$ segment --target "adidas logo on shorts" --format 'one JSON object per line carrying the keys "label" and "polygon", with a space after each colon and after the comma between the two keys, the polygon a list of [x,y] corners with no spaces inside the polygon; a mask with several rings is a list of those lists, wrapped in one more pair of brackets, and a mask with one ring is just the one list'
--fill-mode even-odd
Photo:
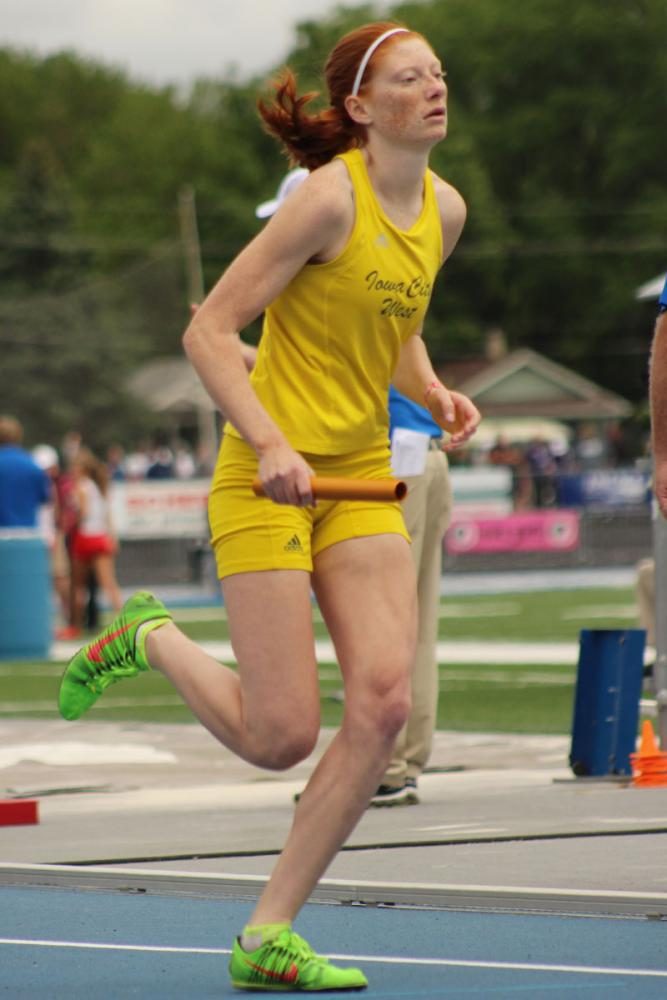
{"label": "adidas logo on shorts", "polygon": [[289,552],[302,552],[303,550],[300,540],[297,534],[294,534],[290,539],[284,546],[284,551]]}

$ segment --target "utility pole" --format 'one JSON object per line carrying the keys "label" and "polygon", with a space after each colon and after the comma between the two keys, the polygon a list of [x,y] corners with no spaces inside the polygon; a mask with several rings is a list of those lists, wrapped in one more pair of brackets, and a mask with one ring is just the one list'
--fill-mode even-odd
{"label": "utility pole", "polygon": [[[185,185],[179,193],[178,205],[180,229],[185,263],[188,298],[188,308],[193,304],[200,304],[205,296],[194,188],[190,185]],[[199,439],[207,455],[214,459],[218,445],[217,414],[212,403],[210,409],[199,406],[197,411]]]}
{"label": "utility pole", "polygon": [[200,246],[196,212],[195,193],[191,185],[186,185],[180,190],[178,202],[181,237],[185,261],[188,296],[189,304],[200,303],[204,297],[204,288]]}

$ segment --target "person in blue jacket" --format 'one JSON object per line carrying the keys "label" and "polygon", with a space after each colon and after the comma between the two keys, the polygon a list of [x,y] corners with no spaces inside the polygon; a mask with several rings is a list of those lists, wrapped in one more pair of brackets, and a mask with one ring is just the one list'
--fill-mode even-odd
{"label": "person in blue jacket", "polygon": [[0,419],[0,528],[36,528],[38,524],[39,507],[51,501],[51,488],[49,478],[22,446],[23,430],[21,423],[14,416],[2,415]]}

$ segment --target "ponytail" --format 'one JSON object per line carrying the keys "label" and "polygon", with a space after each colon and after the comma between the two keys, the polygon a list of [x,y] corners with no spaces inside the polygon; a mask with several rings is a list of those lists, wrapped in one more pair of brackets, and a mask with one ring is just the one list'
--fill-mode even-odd
{"label": "ponytail", "polygon": [[273,83],[274,96],[270,103],[258,100],[258,110],[266,130],[281,143],[292,165],[313,170],[350,148],[362,146],[366,139],[366,128],[351,119],[345,107],[347,95],[360,93],[372,77],[374,65],[392,45],[406,33],[418,37],[424,37],[395,22],[375,22],[356,29],[343,36],[328,57],[324,70],[330,105],[322,112],[309,112],[306,107],[319,95],[316,91],[298,97],[296,77],[288,67]]}
{"label": "ponytail", "polygon": [[301,96],[297,94],[296,78],[290,69],[286,69],[281,76],[273,82],[274,96],[270,104],[260,99],[257,105],[265,129],[281,143],[291,163],[312,170],[328,162],[337,155],[354,146],[360,145],[363,137],[363,129],[351,120],[344,108],[339,109],[331,107],[319,112],[309,112],[306,107],[320,95],[316,92],[310,92]]}

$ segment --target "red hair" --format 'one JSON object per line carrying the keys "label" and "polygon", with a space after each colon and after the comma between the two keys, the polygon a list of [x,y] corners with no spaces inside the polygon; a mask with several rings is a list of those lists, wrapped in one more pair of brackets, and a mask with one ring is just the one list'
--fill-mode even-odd
{"label": "red hair", "polygon": [[[273,83],[274,95],[272,102],[258,101],[258,110],[267,131],[280,141],[292,165],[298,165],[313,170],[350,148],[363,145],[365,138],[365,128],[352,120],[345,109],[345,99],[352,92],[355,76],[365,54],[374,41],[386,32],[404,26],[395,22],[374,22],[354,30],[342,37],[331,52],[324,67],[324,73],[329,99],[329,107],[317,113],[309,113],[306,109],[308,104],[320,95],[316,91],[298,96],[296,77],[288,67]],[[370,81],[375,61],[396,41],[404,38],[406,34],[400,33],[387,39],[372,56],[364,74],[360,90]],[[412,36],[423,37],[414,32],[408,32]]]}

